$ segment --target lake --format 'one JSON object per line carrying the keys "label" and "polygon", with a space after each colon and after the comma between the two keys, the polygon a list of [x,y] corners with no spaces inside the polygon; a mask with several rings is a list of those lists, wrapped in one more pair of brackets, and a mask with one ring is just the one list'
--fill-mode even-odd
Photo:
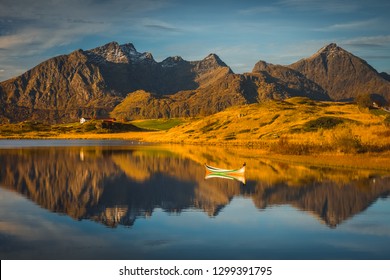
{"label": "lake", "polygon": [[[195,146],[156,146],[127,141],[67,140],[0,140],[0,259],[239,259],[390,259],[390,176],[389,171],[352,168],[344,169],[288,163],[255,156],[251,149]],[[245,184],[239,181],[220,178],[205,179],[204,162],[223,168],[239,168],[246,162]]]}

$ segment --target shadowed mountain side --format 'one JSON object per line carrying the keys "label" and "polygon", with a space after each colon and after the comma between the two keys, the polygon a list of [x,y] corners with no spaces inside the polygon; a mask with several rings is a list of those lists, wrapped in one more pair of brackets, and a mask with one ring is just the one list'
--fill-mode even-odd
{"label": "shadowed mountain side", "polygon": [[381,77],[390,82],[390,75],[389,74],[385,72],[380,72],[382,73],[379,73]]}
{"label": "shadowed mountain side", "polygon": [[38,120],[46,122],[52,122],[70,120],[74,120],[81,116],[85,115],[106,114],[113,109],[120,100],[120,96],[116,93],[107,89],[105,80],[99,67],[89,62],[87,57],[82,50],[78,50],[68,55],[64,55],[49,59],[18,77],[0,83],[0,95],[3,102],[3,117],[11,121],[34,120]]}
{"label": "shadowed mountain side", "polygon": [[[299,209],[311,212],[329,226],[333,227],[365,209],[378,198],[388,196],[390,189],[389,178],[374,174],[366,175],[353,171],[338,170],[299,166],[245,158],[248,168],[247,185],[243,186],[237,181],[218,179],[204,180],[205,170],[203,165],[193,160],[194,153],[188,152],[187,155],[154,148],[145,148],[141,149],[127,148],[106,149],[102,148],[60,148],[56,149],[38,149],[4,150],[0,151],[0,161],[7,163],[0,166],[0,184],[8,189],[14,190],[50,211],[64,213],[76,219],[91,219],[111,227],[122,225],[132,226],[137,218],[150,216],[156,208],[173,213],[179,213],[186,209],[200,209],[210,216],[216,216],[236,196],[244,196],[252,199],[258,208],[263,209],[272,205],[289,204]],[[218,155],[211,150],[196,157],[203,162],[217,162]],[[234,154],[225,153],[220,159],[234,158]],[[223,166],[220,161],[220,167],[229,167],[229,160]]]}
{"label": "shadowed mountain side", "polygon": [[322,48],[316,53],[310,57],[304,59],[287,66],[301,73],[322,87],[328,94],[332,100],[353,100],[358,94],[378,94],[382,96],[388,101],[390,101],[390,82],[385,77],[381,75],[365,61],[360,58],[355,56],[333,43]]}
{"label": "shadowed mountain side", "polygon": [[215,54],[211,54],[202,60],[189,62],[179,57],[171,57],[157,64],[150,53],[138,53],[132,44],[119,45],[116,41],[88,51],[78,50],[68,55],[63,55],[49,59],[18,77],[0,83],[0,99],[1,111],[0,122],[17,122],[27,120],[34,120],[51,123],[75,121],[82,117],[107,116],[120,101],[129,93],[140,89],[160,95],[167,95],[186,90],[194,90],[212,85],[214,81],[233,71]]}
{"label": "shadowed mountain side", "polygon": [[286,67],[270,65],[266,67],[267,71],[262,71],[259,62],[255,68],[257,72],[242,75],[232,74],[229,68],[221,68],[207,74],[207,82],[203,82],[198,89],[190,91],[182,91],[172,95],[164,96],[154,94],[140,90],[129,94],[112,112],[110,116],[123,120],[128,120],[154,118],[166,118],[185,117],[204,116],[214,114],[232,106],[255,103],[269,99],[284,99],[289,97],[300,96],[308,97],[314,100],[329,100],[329,96],[319,86],[307,79],[301,74]]}
{"label": "shadowed mountain side", "polygon": [[284,66],[270,64],[263,61],[257,62],[252,71],[252,75],[257,74],[259,79],[271,85],[273,85],[272,92],[264,90],[259,92],[259,99],[266,99],[271,97],[270,94],[278,94],[282,95],[277,99],[283,99],[298,96],[307,97],[313,100],[330,100],[328,94],[317,84],[313,82],[297,71]]}
{"label": "shadowed mountain side", "polygon": [[216,76],[213,83],[208,83],[197,89],[192,91],[182,91],[172,95],[161,96],[140,90],[129,94],[112,112],[111,116],[121,120],[128,120],[154,118],[165,118],[184,117],[203,116],[213,114],[235,105],[243,105],[249,103],[246,97],[242,94],[240,86],[241,82],[240,75],[228,74],[228,69],[221,69],[222,75]]}

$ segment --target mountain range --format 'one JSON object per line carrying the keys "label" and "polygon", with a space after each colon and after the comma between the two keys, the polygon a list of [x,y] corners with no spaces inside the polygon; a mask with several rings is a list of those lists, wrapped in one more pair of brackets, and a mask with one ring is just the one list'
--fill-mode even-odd
{"label": "mountain range", "polygon": [[155,61],[152,54],[147,52],[141,53],[136,50],[133,44],[120,45],[114,42],[86,51],[79,49],[67,55],[58,56],[45,61],[21,75],[0,83],[0,123],[16,122],[32,120],[50,123],[56,123],[76,121],[81,117],[98,117],[111,116],[122,120],[198,116],[213,114],[231,106],[255,103],[268,99],[283,99],[300,95],[315,100],[332,100],[336,101],[353,100],[358,94],[374,94],[381,97],[385,103],[390,100],[390,82],[388,73],[379,73],[366,62],[334,44],[329,44],[310,57],[287,66],[275,65],[259,60],[250,73],[236,74],[215,54],[211,54],[199,61],[187,61],[179,56],[169,57],[159,63]]}

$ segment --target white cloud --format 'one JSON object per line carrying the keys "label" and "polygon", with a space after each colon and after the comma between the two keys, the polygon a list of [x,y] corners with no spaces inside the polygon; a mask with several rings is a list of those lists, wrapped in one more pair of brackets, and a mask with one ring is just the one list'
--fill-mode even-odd
{"label": "white cloud", "polygon": [[[115,30],[122,30],[130,29],[136,24],[138,19],[142,19],[144,13],[161,8],[168,4],[164,1],[149,0],[139,1],[130,1],[122,0],[104,1],[98,0],[80,1],[74,0],[64,1],[52,0],[54,1],[37,0],[27,5],[24,0],[3,0],[0,4],[0,17],[1,17],[12,23],[3,24],[3,36],[0,36],[0,49],[12,49],[14,48],[29,52],[32,45],[39,52],[55,46],[65,45],[79,40],[86,36],[98,34],[105,34],[106,32],[115,33]],[[155,21],[143,24],[146,26],[173,30],[176,28],[164,22]]]}
{"label": "white cloud", "polygon": [[379,23],[379,19],[368,19],[370,20],[354,21],[350,22],[333,24],[322,28],[316,28],[312,30],[317,31],[331,32],[335,31],[356,30],[360,30],[365,29],[372,28],[376,27]]}
{"label": "white cloud", "polygon": [[350,13],[355,11],[359,9],[359,1],[348,1],[330,0],[326,1],[320,0],[282,0],[277,3],[282,6],[282,7],[305,11],[316,11],[332,13]]}
{"label": "white cloud", "polygon": [[[179,32],[178,28],[166,22],[155,20],[148,20],[142,21],[147,15],[171,4],[171,0],[143,0],[138,1],[116,0],[111,1],[97,0],[80,1],[76,0],[63,1],[55,0],[50,1],[44,0],[37,0],[27,4],[25,0],[1,0],[0,5],[0,65],[7,70],[0,73],[0,81],[20,74],[28,69],[53,55],[57,55],[59,47],[70,46],[89,37],[97,36],[101,37],[114,38],[120,38],[124,34],[131,36],[153,30],[171,32]],[[16,72],[22,67],[26,67],[20,72]],[[72,50],[79,47],[71,47]],[[26,61],[32,61],[28,65]]]}
{"label": "white cloud", "polygon": [[349,39],[346,39],[341,42],[344,45],[352,46],[367,47],[385,47],[390,48],[390,35],[383,35],[379,36],[367,36],[357,37]]}
{"label": "white cloud", "polygon": [[182,28],[177,27],[165,21],[149,18],[144,18],[140,20],[141,24],[140,26],[144,27],[148,29],[156,30],[161,32],[162,31],[173,32],[178,33],[183,31]]}
{"label": "white cloud", "polygon": [[22,56],[39,54],[53,47],[63,46],[79,40],[82,37],[88,35],[100,33],[106,31],[109,26],[96,24],[86,24],[82,25],[71,23],[65,23],[67,24],[57,25],[55,28],[51,27],[26,27],[19,30],[15,33],[10,35],[0,36],[0,50],[7,50],[8,55],[15,55]]}
{"label": "white cloud", "polygon": [[168,0],[164,1],[152,0],[130,1],[126,0],[113,0],[109,1],[93,0],[80,1],[76,0],[66,0],[68,1],[54,0],[50,1],[44,0],[39,0],[31,1],[27,5],[25,0],[2,0],[0,4],[0,17],[11,17],[19,19],[38,19],[41,21],[46,19],[53,20],[61,20],[67,17],[83,20],[115,19],[116,16],[125,14],[130,15],[136,15],[140,13],[156,10],[169,4]]}
{"label": "white cloud", "polygon": [[246,15],[258,14],[269,13],[277,12],[280,9],[275,6],[257,6],[246,9],[242,9],[238,11],[239,14]]}
{"label": "white cloud", "polygon": [[0,36],[0,65],[2,65],[4,71],[0,71],[0,80],[4,80],[21,74],[28,69],[48,58],[48,51],[52,48],[66,45],[78,41],[82,37],[94,33],[103,32],[106,27],[102,25],[88,25],[67,24],[54,28],[47,28],[29,27],[20,29],[17,33],[9,35]]}

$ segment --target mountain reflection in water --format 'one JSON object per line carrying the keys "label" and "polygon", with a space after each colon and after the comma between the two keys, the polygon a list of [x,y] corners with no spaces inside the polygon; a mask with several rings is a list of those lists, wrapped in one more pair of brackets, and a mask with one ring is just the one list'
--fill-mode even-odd
{"label": "mountain reflection in water", "polygon": [[[0,186],[16,191],[42,207],[54,212],[64,213],[77,220],[88,219],[96,221],[110,227],[115,227],[119,225],[132,226],[138,218],[152,216],[155,209],[160,208],[169,213],[179,213],[187,209],[200,209],[213,218],[236,197],[250,198],[258,209],[264,209],[271,206],[287,204],[312,214],[332,229],[346,220],[363,211],[380,197],[387,197],[390,193],[390,177],[386,172],[312,167],[282,163],[259,158],[243,158],[233,153],[225,153],[200,147],[193,147],[183,152],[180,148],[134,147],[57,147],[55,148],[29,148],[0,150]],[[247,163],[246,186],[237,181],[216,178],[205,180],[204,161],[228,167],[245,161]]]}

